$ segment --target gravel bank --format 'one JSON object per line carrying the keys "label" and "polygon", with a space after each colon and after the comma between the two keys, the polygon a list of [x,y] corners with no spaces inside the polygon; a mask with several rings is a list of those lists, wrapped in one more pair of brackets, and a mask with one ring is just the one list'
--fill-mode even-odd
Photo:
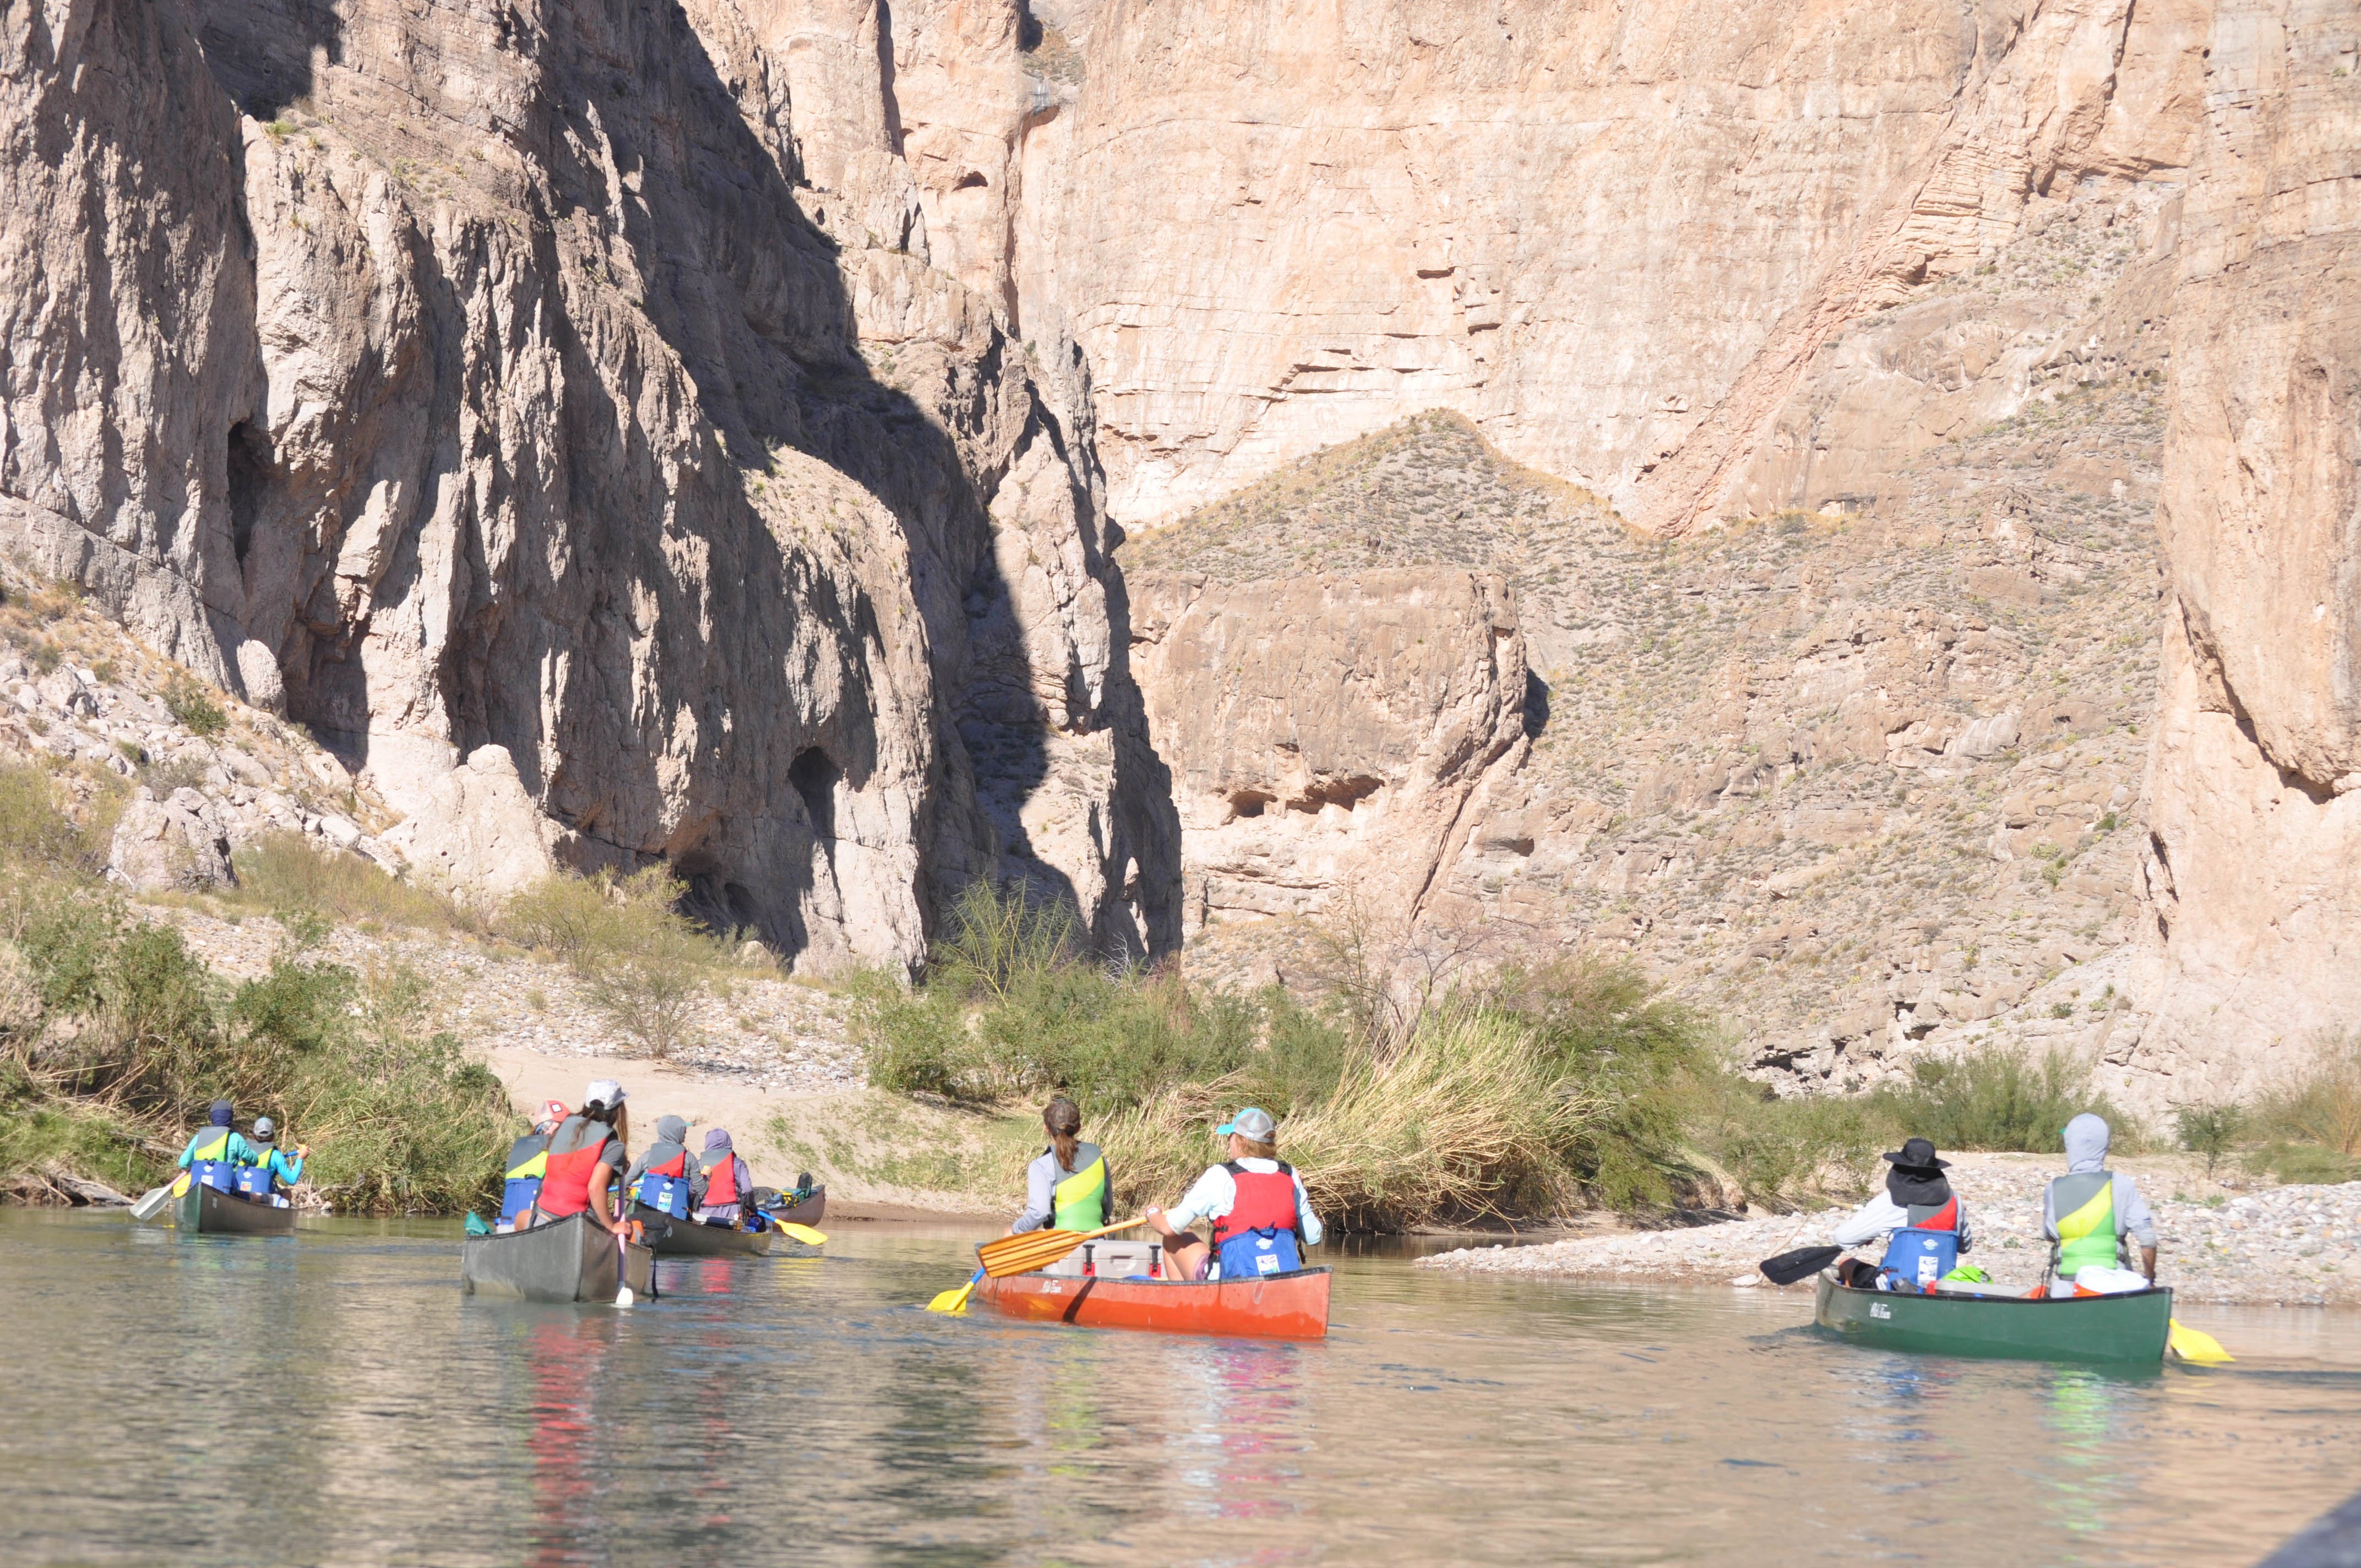
{"label": "gravel bank", "polygon": [[[2125,1160],[2155,1212],[2159,1238],[2159,1279],[2186,1301],[2302,1305],[2361,1303],[2361,1183],[2227,1190],[2196,1179],[2174,1179],[2186,1163]],[[1422,1258],[1419,1266],[1523,1276],[1716,1284],[1771,1290],[1755,1266],[1761,1259],[1800,1246],[1824,1245],[1843,1210],[1665,1231],[1623,1232],[1538,1245],[1470,1247]],[[2064,1169],[2062,1158],[2034,1156],[1963,1156],[1951,1175],[1967,1206],[1976,1245],[1968,1257],[2003,1283],[2032,1287],[2047,1262],[2047,1244],[2038,1237],[2043,1184]]]}

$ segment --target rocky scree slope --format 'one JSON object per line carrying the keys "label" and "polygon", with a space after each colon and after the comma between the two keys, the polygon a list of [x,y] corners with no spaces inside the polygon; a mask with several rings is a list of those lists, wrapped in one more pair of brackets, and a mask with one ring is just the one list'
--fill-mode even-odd
{"label": "rocky scree slope", "polygon": [[[1473,964],[1575,948],[1625,951],[1731,1019],[1754,1066],[1787,1084],[1860,1088],[1929,1052],[2002,1038],[2088,1050],[2118,1091],[2152,1088],[2173,1064],[2142,1049],[2142,1016],[2127,995],[2147,730],[2156,700],[2157,542],[2149,523],[2163,436],[2156,193],[2117,186],[2063,200],[1986,272],[1933,286],[1830,345],[1787,418],[1803,449],[1844,455],[1846,497],[1671,543],[1631,532],[1598,499],[1506,461],[1465,419],[1433,414],[1325,453],[1120,552],[1137,601],[1137,661],[1156,742],[1175,762],[1196,963],[1233,969],[1232,950],[1304,971],[1302,942],[1240,921],[1367,903],[1412,964]],[[1176,663],[1163,627],[1222,614],[1240,651],[1265,638],[1315,659],[1356,635],[1334,608],[1357,593],[1385,598],[1405,621],[1481,584],[1493,613],[1478,636],[1431,611],[1401,641],[1432,637],[1427,661],[1470,665],[1457,685],[1281,683],[1293,729],[1254,719],[1234,698],[1259,661]],[[1419,751],[1365,721],[1388,705],[1459,767],[1394,776]],[[1395,800],[1409,792],[1448,830],[1405,831]],[[1476,692],[1485,745],[1454,744]],[[1882,417],[1844,411],[1874,385]],[[1303,785],[1268,782],[1318,762]]]}
{"label": "rocky scree slope", "polygon": [[833,238],[798,165],[785,86],[735,5],[468,7],[46,0],[9,9],[0,41],[0,330],[7,345],[0,538],[41,574],[72,579],[166,656],[319,736],[413,828],[412,860],[461,885],[496,894],[547,867],[672,861],[718,921],[751,927],[801,965],[918,956],[943,890],[984,874],[1071,896],[1102,943],[1148,952],[1173,938],[1170,810],[1124,666],[1120,585],[1107,565],[1084,382],[1071,364],[1037,376],[985,304],[888,237]]}

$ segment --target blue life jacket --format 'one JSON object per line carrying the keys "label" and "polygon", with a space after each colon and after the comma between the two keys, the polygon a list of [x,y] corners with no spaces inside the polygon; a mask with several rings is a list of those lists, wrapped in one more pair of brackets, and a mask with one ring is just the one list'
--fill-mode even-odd
{"label": "blue life jacket", "polygon": [[530,1134],[514,1141],[504,1169],[504,1186],[500,1221],[504,1223],[511,1223],[533,1206],[539,1194],[545,1169],[546,1149],[550,1140],[547,1135]]}
{"label": "blue life jacket", "polygon": [[234,1190],[237,1176],[243,1169],[249,1169],[224,1160],[197,1160],[190,1168],[192,1179],[198,1184],[225,1192]]}
{"label": "blue life jacket", "polygon": [[272,1171],[266,1166],[238,1168],[234,1174],[234,1190],[241,1194],[268,1201],[273,1196]]}

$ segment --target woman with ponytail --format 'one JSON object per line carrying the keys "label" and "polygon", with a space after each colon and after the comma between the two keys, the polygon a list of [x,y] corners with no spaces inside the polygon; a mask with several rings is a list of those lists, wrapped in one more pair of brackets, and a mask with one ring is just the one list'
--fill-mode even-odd
{"label": "woman with ponytail", "polygon": [[1100,1147],[1081,1140],[1082,1117],[1077,1104],[1063,1095],[1052,1099],[1044,1109],[1043,1119],[1049,1145],[1027,1168],[1027,1207],[1011,1226],[1012,1234],[1049,1227],[1073,1231],[1094,1230],[1113,1223],[1111,1179]]}

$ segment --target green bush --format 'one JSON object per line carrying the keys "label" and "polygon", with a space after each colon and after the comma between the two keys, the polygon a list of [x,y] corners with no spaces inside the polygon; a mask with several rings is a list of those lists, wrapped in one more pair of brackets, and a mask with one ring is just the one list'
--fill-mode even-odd
{"label": "green bush", "polygon": [[2244,1129],[2247,1113],[2235,1102],[2209,1102],[2182,1107],[2173,1113],[2177,1140],[2182,1148],[2204,1157],[2208,1179],[2213,1176],[2221,1158],[2232,1150]]}
{"label": "green bush", "polygon": [[2116,1153],[2137,1152],[2146,1139],[2140,1124],[2091,1087],[2092,1069],[2063,1052],[2052,1051],[2035,1060],[2029,1052],[1990,1049],[1960,1057],[1924,1059],[1913,1064],[1907,1083],[1880,1088],[1873,1100],[1890,1124],[1909,1135],[1927,1136],[1942,1149],[2061,1153],[2063,1127],[2073,1116],[2089,1111],[2108,1120]]}
{"label": "green bush", "polygon": [[2361,1177],[2361,1037],[2351,1033],[2331,1036],[2319,1043],[2309,1064],[2256,1099],[2246,1120],[2244,1130],[2261,1144],[2247,1162],[2255,1168],[2270,1172],[2280,1182],[2339,1183]]}
{"label": "green bush", "polygon": [[185,674],[176,674],[168,684],[162,695],[162,700],[172,718],[190,732],[202,738],[209,738],[225,730],[229,720],[226,712],[202,685]]}

